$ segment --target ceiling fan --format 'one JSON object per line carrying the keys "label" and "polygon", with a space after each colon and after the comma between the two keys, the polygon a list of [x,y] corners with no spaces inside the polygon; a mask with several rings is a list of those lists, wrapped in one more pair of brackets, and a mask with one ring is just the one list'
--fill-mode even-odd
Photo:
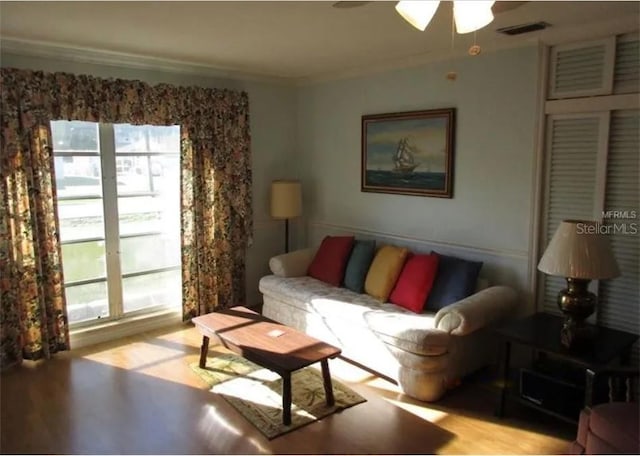
{"label": "ceiling fan", "polygon": [[[527,1],[459,1],[447,2],[453,4],[453,18],[455,22],[455,27],[458,33],[470,33],[484,27],[493,21],[495,14],[500,14],[515,9],[529,2]],[[395,6],[396,11],[408,22],[419,30],[424,31],[434,15],[441,1],[422,1],[398,1]],[[357,8],[373,2],[371,1],[363,1],[347,0],[334,2],[331,6],[341,9]],[[468,50],[469,55],[476,56],[481,53],[481,47],[475,43],[474,35],[474,43]],[[457,72],[449,71],[445,77],[452,82],[457,79]],[[453,45],[453,28],[452,30],[452,47]]]}
{"label": "ceiling fan", "polygon": [[[512,10],[519,7],[528,2],[529,1],[496,1],[492,8],[493,14],[499,14],[508,11]],[[374,1],[363,1],[348,0],[344,1],[337,1],[332,4],[333,7],[341,9],[347,9],[360,7],[373,2]]]}
{"label": "ceiling fan", "polygon": [[[453,13],[456,31],[460,34],[474,32],[490,24],[494,20],[494,15],[515,9],[528,1],[493,1],[467,0],[465,1],[453,1]],[[420,31],[424,31],[434,16],[441,2],[419,0],[417,1],[398,1],[395,6],[397,13],[410,24]],[[353,8],[363,6],[372,2],[368,1],[347,1],[336,1],[332,6],[336,8]]]}

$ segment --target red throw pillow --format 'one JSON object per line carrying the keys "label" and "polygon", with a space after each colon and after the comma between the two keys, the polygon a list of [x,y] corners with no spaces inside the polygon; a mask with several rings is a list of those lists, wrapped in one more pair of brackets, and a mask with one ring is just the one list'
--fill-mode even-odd
{"label": "red throw pillow", "polygon": [[431,254],[427,255],[413,255],[407,260],[394,288],[389,298],[390,302],[417,313],[421,313],[431,290],[436,276],[439,259],[438,255]]}
{"label": "red throw pillow", "polygon": [[308,270],[308,275],[317,279],[335,286],[340,286],[343,280],[346,267],[354,241],[354,236],[326,236],[322,242]]}

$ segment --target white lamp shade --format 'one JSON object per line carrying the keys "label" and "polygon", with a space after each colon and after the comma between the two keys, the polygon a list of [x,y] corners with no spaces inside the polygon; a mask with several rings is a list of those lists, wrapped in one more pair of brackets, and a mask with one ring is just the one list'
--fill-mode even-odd
{"label": "white lamp shade", "polygon": [[271,183],[271,201],[270,212],[271,216],[277,219],[287,219],[300,216],[302,212],[301,182],[293,180],[278,180]]}
{"label": "white lamp shade", "polygon": [[400,1],[396,4],[395,9],[406,21],[419,30],[424,31],[433,17],[439,5],[439,1],[433,1],[425,0],[423,1]]}
{"label": "white lamp shade", "polygon": [[539,270],[550,275],[581,279],[608,279],[618,276],[620,272],[616,261],[613,255],[608,238],[599,231],[600,226],[596,221],[564,220],[557,229],[538,265]]}
{"label": "white lamp shade", "polygon": [[456,0],[453,7],[456,29],[459,34],[469,33],[477,30],[487,25],[493,21],[494,17],[491,8],[496,1],[473,0],[469,1],[462,1]]}

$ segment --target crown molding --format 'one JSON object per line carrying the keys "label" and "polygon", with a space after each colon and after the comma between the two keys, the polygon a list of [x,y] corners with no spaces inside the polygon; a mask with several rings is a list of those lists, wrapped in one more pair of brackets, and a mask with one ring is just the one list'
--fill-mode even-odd
{"label": "crown molding", "polygon": [[288,86],[295,85],[295,78],[284,77],[246,71],[242,69],[177,60],[110,51],[64,44],[54,44],[49,42],[29,40],[11,37],[0,37],[0,52],[35,57],[69,61],[81,63],[104,65],[116,67],[165,72],[239,81],[260,82]]}
{"label": "crown molding", "polygon": [[[338,80],[362,77],[392,71],[418,67],[431,63],[461,58],[475,58],[468,56],[466,47],[453,50],[440,50],[392,59],[381,62],[310,75],[285,77],[271,74],[253,72],[240,68],[234,68],[222,65],[213,65],[96,49],[65,44],[61,44],[10,37],[0,37],[0,51],[21,55],[119,67],[201,76],[238,81],[260,82],[283,86],[304,87]],[[554,27],[514,40],[508,40],[486,46],[483,53],[487,54],[504,50],[533,46],[541,44],[549,46],[616,35],[638,34],[637,17],[609,18],[597,24]]]}

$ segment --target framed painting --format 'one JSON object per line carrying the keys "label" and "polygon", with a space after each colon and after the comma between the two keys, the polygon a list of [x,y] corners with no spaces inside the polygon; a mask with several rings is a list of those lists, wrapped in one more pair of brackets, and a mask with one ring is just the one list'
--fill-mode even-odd
{"label": "framed painting", "polygon": [[452,198],[454,149],[455,108],[362,116],[362,132],[361,192],[389,193],[447,198]]}

